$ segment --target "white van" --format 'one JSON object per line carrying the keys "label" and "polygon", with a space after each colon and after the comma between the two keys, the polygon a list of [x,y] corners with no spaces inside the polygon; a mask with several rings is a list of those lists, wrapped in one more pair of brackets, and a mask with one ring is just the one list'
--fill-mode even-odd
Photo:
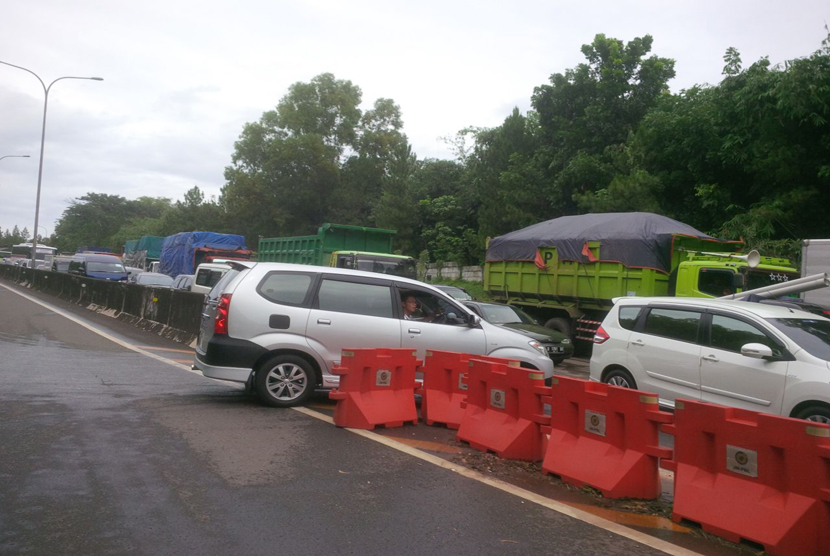
{"label": "white van", "polygon": [[227,264],[217,263],[202,263],[196,268],[195,277],[189,291],[207,294],[214,287],[231,267]]}

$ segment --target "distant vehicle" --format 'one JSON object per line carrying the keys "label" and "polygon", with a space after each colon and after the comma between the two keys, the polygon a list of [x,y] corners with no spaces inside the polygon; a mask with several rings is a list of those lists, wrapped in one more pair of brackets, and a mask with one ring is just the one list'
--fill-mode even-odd
{"label": "distant vehicle", "polygon": [[678,397],[830,424],[830,385],[827,380],[830,363],[830,319],[785,307],[749,302],[717,299],[624,297],[618,299],[595,334],[593,353],[590,362],[590,379],[622,387],[633,388],[658,393],[660,404],[673,407]]}
{"label": "distant vehicle", "polygon": [[437,284],[433,284],[436,288],[446,293],[455,299],[462,301],[470,301],[474,299],[470,293],[463,288],[455,286]]}
{"label": "distant vehicle", "polygon": [[320,227],[315,235],[269,238],[260,238],[258,256],[258,260],[264,262],[277,262],[323,266],[358,270],[411,278],[416,278],[416,269],[415,260],[411,257],[392,254],[392,240],[397,231],[392,230],[326,223]]}
{"label": "distant vehicle", "polygon": [[58,255],[54,257],[51,270],[54,272],[64,273],[68,273],[70,263],[73,257],[69,256]]}
{"label": "distant vehicle", "polygon": [[12,254],[13,253],[9,250],[0,250],[0,260],[3,260],[7,258],[11,258]]}
{"label": "distant vehicle", "polygon": [[[46,264],[47,268],[51,268],[52,262],[54,257],[57,253],[57,248],[52,247],[40,244],[38,244],[37,247],[36,260],[42,261]],[[11,258],[16,260],[25,259],[31,259],[32,243],[23,243],[12,246],[12,253]]]}
{"label": "distant vehicle", "polygon": [[137,274],[135,280],[132,282],[138,285],[153,287],[165,287],[169,288],[172,284],[174,280],[172,277],[159,273],[146,272]]}
{"label": "distant vehicle", "polygon": [[68,269],[69,274],[98,279],[113,281],[127,281],[127,272],[121,260],[117,256],[102,254],[76,254],[71,259]]}
{"label": "distant vehicle", "polygon": [[126,240],[122,259],[125,264],[131,266],[158,273],[158,269],[154,269],[150,268],[151,264],[159,261],[161,249],[164,238],[159,236],[143,236],[139,239],[135,240]]}
{"label": "distant vehicle", "polygon": [[191,291],[191,287],[194,279],[194,275],[178,275],[174,280],[173,284],[171,285],[171,289],[183,291]]}
{"label": "distant vehicle", "polygon": [[574,346],[569,337],[557,331],[544,327],[532,317],[517,307],[508,305],[475,301],[467,301],[463,304],[489,323],[517,332],[539,342],[546,351],[554,364],[559,364],[574,354]]}
{"label": "distant vehicle", "polygon": [[183,274],[195,274],[195,270],[200,264],[214,262],[215,259],[242,260],[250,260],[253,256],[253,252],[247,249],[243,235],[208,232],[182,232],[164,238],[160,254],[160,266],[158,271],[173,277]]}
{"label": "distant vehicle", "polygon": [[135,276],[146,271],[143,268],[130,266],[125,266],[125,270],[127,271],[128,277],[128,281],[132,282]]}
{"label": "distant vehicle", "polygon": [[543,222],[492,239],[487,246],[484,274],[485,289],[494,300],[520,306],[547,326],[567,334],[578,341],[592,341],[594,331],[618,297],[653,297],[658,296],[714,298],[750,290],[798,278],[798,272],[787,259],[763,256],[756,251],[741,253],[743,242],[722,240],[707,235],[685,224],[660,215],[643,212],[572,215]]}
{"label": "distant vehicle", "polygon": [[194,280],[189,291],[206,294],[213,288],[231,267],[227,264],[203,263],[197,267]]}

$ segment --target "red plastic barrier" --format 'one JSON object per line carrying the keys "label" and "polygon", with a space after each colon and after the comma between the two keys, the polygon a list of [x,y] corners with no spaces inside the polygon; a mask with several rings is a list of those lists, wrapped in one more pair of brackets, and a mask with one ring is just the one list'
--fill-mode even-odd
{"label": "red plastic barrier", "polygon": [[684,518],[701,524],[704,530],[733,542],[744,539],[763,545],[769,555],[830,555],[830,426],[806,421],[691,401],[677,400],[675,411],[675,424],[664,427],[665,432],[675,435],[674,460],[663,462],[663,467],[675,471],[673,520],[677,522]]}
{"label": "red plastic barrier", "polygon": [[457,439],[465,441],[478,450],[495,452],[499,457],[529,461],[540,461],[544,453],[544,437],[540,426],[550,424],[550,418],[544,415],[543,404],[550,390],[544,386],[544,376],[541,372],[489,361],[470,359],[467,381],[468,389],[465,412],[457,434]]}
{"label": "red plastic barrier", "polygon": [[421,363],[412,349],[358,349],[342,350],[341,365],[333,369],[333,373],[340,376],[339,388],[330,391],[329,398],[337,401],[334,414],[335,426],[363,429],[372,429],[379,425],[390,427],[402,426],[406,422],[417,424],[417,413],[414,397],[416,367]]}
{"label": "red plastic barrier", "polygon": [[421,408],[421,417],[428,426],[437,423],[445,424],[449,429],[458,429],[465,411],[462,405],[467,395],[467,384],[466,379],[470,358],[518,366],[518,362],[505,359],[471,354],[442,351],[427,351],[424,364],[420,369],[423,373],[423,386],[416,392],[422,395]]}
{"label": "red plastic barrier", "polygon": [[658,498],[661,493],[658,458],[671,458],[672,449],[659,447],[659,428],[661,423],[671,423],[673,415],[659,410],[657,395],[578,379],[557,376],[552,380],[551,395],[551,418],[550,436],[542,466],[543,472],[558,475],[565,482],[579,486],[589,485],[601,491],[606,498]]}

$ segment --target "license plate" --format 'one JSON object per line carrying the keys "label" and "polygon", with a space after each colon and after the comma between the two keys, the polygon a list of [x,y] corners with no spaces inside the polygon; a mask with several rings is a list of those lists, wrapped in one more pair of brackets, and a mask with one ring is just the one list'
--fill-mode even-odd
{"label": "license plate", "polygon": [[561,353],[563,352],[563,348],[559,346],[553,346],[549,348],[549,352],[552,353]]}

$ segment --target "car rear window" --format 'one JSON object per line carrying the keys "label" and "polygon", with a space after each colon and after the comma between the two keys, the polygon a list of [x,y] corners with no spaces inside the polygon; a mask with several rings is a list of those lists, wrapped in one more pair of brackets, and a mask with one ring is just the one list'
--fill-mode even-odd
{"label": "car rear window", "polygon": [[701,312],[674,309],[652,308],[647,315],[644,327],[644,333],[692,343],[696,343],[698,338],[698,332],[701,316]]}
{"label": "car rear window", "polygon": [[391,291],[388,286],[331,280],[323,280],[318,295],[318,306],[320,310],[324,310],[372,316],[393,318],[393,312]]}
{"label": "car rear window", "polygon": [[212,287],[216,285],[223,276],[223,271],[219,270],[203,269],[199,269],[196,278],[196,285],[203,286]]}
{"label": "car rear window", "polygon": [[637,320],[642,309],[642,307],[634,307],[626,306],[620,308],[618,319],[620,327],[629,330],[634,330]]}
{"label": "car rear window", "polygon": [[263,279],[258,288],[258,293],[270,301],[280,304],[298,306],[303,304],[307,297],[313,279],[311,274],[287,273],[280,273],[276,272],[269,274]]}

